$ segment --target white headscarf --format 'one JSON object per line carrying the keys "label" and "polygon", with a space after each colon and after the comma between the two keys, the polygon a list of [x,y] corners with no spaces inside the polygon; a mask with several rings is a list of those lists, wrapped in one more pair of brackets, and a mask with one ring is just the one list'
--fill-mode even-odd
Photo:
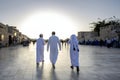
{"label": "white headscarf", "polygon": [[78,45],[78,41],[76,35],[73,34],[73,36],[72,34],[70,40],[73,45]]}

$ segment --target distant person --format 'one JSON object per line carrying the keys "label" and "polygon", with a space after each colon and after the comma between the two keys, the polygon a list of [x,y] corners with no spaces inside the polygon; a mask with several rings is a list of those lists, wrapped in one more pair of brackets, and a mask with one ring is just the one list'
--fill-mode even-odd
{"label": "distant person", "polygon": [[100,46],[102,47],[104,42],[101,38],[100,41]]}
{"label": "distant person", "polygon": [[58,54],[58,46],[59,44],[59,48],[61,51],[61,46],[59,38],[56,36],[55,37],[55,32],[52,32],[52,36],[49,38],[47,46],[47,50],[48,52],[50,46],[50,60],[52,64],[53,69],[55,69],[55,64],[57,60]]}
{"label": "distant person", "polygon": [[43,34],[40,34],[39,37],[39,39],[37,39],[36,50],[36,59],[37,67],[39,64],[39,62],[44,62],[44,46],[45,42],[44,44]]}
{"label": "distant person", "polygon": [[78,41],[76,35],[72,34],[74,35],[71,35],[70,40],[68,41],[70,45],[70,54],[71,66],[70,65],[71,69],[74,69],[75,66],[78,73],[79,71],[79,52]]}
{"label": "distant person", "polygon": [[107,39],[107,47],[110,48],[111,46],[111,40],[109,39]]}

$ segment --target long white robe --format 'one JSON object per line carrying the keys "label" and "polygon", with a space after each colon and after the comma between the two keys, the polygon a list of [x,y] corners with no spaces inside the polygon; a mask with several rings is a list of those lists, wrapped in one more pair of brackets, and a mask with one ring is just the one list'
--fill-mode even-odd
{"label": "long white robe", "polygon": [[37,38],[36,51],[36,61],[37,63],[43,61],[44,59],[44,42],[43,38],[39,38],[38,40]]}
{"label": "long white robe", "polygon": [[[75,67],[78,66],[79,66],[79,51],[77,50],[79,50],[77,38],[74,36],[76,35],[70,37],[72,38],[69,40],[70,48],[70,55],[71,65]],[[76,50],[73,49],[74,47],[75,49]]]}
{"label": "long white robe", "polygon": [[47,47],[47,51],[48,51],[50,46],[50,60],[52,64],[55,64],[58,56],[58,45],[60,50],[61,50],[61,46],[59,38],[56,36],[54,35],[50,37],[48,41]]}

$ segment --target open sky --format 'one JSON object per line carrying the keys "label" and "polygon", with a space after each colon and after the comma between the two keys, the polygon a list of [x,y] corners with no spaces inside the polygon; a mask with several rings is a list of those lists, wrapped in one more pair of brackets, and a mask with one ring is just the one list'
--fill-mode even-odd
{"label": "open sky", "polygon": [[7,24],[11,26],[17,26],[17,29],[24,34],[32,38],[38,38],[40,33],[44,33],[43,34],[46,39],[50,37],[52,31],[56,31],[56,35],[60,37],[61,38],[69,38],[71,34],[77,34],[78,31],[89,31],[91,30],[90,25],[91,27],[90,23],[98,21],[98,18],[103,19],[109,18],[114,16],[118,18],[120,18],[120,0],[0,0],[0,22]]}

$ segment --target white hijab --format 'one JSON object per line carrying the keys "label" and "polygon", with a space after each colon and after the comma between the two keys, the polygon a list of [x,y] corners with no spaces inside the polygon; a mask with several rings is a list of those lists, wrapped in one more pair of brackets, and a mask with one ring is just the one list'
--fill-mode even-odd
{"label": "white hijab", "polygon": [[72,34],[70,40],[73,45],[78,45],[78,41],[76,35],[73,34],[73,36]]}

